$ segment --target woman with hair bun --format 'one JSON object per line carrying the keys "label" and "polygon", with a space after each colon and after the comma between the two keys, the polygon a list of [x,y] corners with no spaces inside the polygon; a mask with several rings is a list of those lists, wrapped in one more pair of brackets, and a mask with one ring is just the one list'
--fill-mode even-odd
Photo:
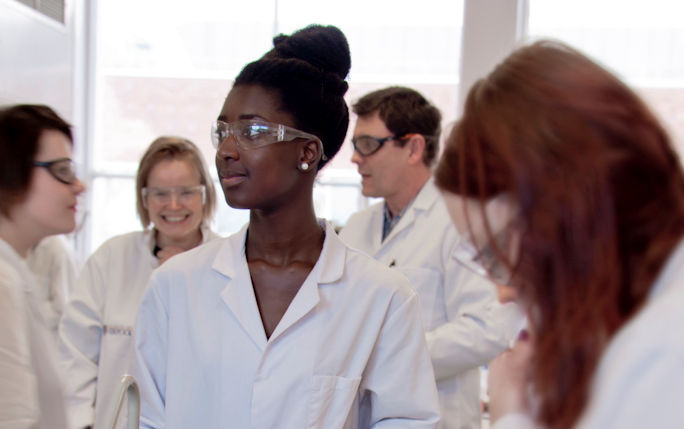
{"label": "woman with hair bun", "polygon": [[351,56],[343,33],[335,27],[310,26],[289,36],[276,36],[273,49],[241,70],[213,127],[212,138],[217,149],[216,165],[228,205],[250,210],[250,222],[238,233],[172,259],[154,275],[139,312],[136,328],[137,363],[135,373],[142,389],[142,428],[169,428],[363,428],[376,427],[433,428],[439,419],[436,389],[430,361],[424,342],[417,299],[406,279],[342,243],[329,223],[316,219],[313,206],[313,185],[318,170],[340,150],[350,121],[344,97]]}

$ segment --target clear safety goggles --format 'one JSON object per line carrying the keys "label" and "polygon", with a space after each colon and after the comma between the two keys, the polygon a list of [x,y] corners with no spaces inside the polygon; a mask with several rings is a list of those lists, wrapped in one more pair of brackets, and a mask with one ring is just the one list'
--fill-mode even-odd
{"label": "clear safety goggles", "polygon": [[173,198],[174,200],[181,204],[189,204],[201,199],[202,204],[204,204],[206,195],[206,189],[204,185],[198,185],[194,186],[170,187],[146,187],[142,188],[142,196],[145,209],[151,204],[159,206],[170,204]]}
{"label": "clear safety goggles", "polygon": [[[461,265],[473,272],[492,281],[493,283],[501,285],[509,285],[512,278],[512,274],[508,267],[495,255],[494,251],[489,243],[479,249],[476,248],[468,237],[464,235],[459,242],[453,256]],[[498,235],[495,239],[500,249],[507,249],[506,242]]]}
{"label": "clear safety goggles", "polygon": [[234,138],[240,148],[246,150],[254,149],[280,142],[288,142],[300,138],[311,140],[318,142],[323,160],[327,159],[324,153],[322,142],[317,136],[280,124],[268,122],[262,120],[244,119],[228,123],[220,120],[213,121],[211,132],[212,144],[217,150],[221,143],[231,136]]}

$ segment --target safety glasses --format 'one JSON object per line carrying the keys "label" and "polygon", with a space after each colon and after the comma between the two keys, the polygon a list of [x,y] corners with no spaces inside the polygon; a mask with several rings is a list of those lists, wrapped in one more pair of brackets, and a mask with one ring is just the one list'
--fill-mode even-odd
{"label": "safety glasses", "polygon": [[280,142],[288,142],[299,138],[316,141],[319,145],[323,160],[327,159],[324,153],[321,140],[316,136],[284,125],[258,120],[245,119],[228,123],[223,121],[218,120],[212,123],[211,136],[213,145],[217,150],[221,143],[231,136],[234,138],[240,148],[246,150],[250,150]]}
{"label": "safety glasses", "polygon": [[385,142],[394,140],[397,141],[403,141],[407,139],[407,136],[402,137],[390,136],[382,138],[379,138],[367,135],[361,135],[356,137],[352,138],[352,143],[354,148],[359,154],[363,156],[367,156],[371,155],[379,150],[383,146]]}
{"label": "safety glasses", "polygon": [[[493,282],[500,285],[509,285],[513,275],[506,265],[497,258],[490,244],[487,244],[478,250],[472,243],[470,239],[464,236],[458,244],[453,256],[461,265],[481,276],[487,278]],[[508,241],[503,239],[503,235],[493,237],[500,249],[508,249],[506,245]]]}
{"label": "safety glasses", "polygon": [[146,209],[150,205],[162,206],[171,203],[173,197],[179,204],[189,204],[201,198],[202,204],[205,202],[205,194],[206,190],[204,185],[199,185],[195,186],[169,187],[146,187],[142,188],[143,205]]}
{"label": "safety glasses", "polygon": [[60,182],[69,185],[74,183],[77,179],[75,166],[72,160],[68,158],[62,158],[50,161],[34,161],[32,166],[45,168],[51,176]]}

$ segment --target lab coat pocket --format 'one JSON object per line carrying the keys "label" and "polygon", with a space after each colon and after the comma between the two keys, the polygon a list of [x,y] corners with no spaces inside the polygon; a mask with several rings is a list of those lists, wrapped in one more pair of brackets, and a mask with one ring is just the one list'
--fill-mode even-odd
{"label": "lab coat pocket", "polygon": [[418,294],[421,307],[422,320],[425,331],[429,331],[446,321],[446,315],[444,309],[444,305],[442,279],[442,274],[436,270],[427,268],[407,267],[397,267],[396,269],[405,275],[408,279],[413,289]]}
{"label": "lab coat pocket", "polygon": [[309,415],[307,429],[339,428],[343,428],[348,418],[360,384],[361,378],[349,378],[337,376],[313,376],[312,389],[310,400]]}

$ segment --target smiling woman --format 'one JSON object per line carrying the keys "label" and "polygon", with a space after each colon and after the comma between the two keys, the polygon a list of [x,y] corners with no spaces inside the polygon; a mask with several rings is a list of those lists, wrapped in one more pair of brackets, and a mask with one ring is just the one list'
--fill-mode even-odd
{"label": "smiling woman", "polygon": [[68,394],[70,419],[76,427],[92,426],[105,427],[112,423],[103,421],[109,408],[120,379],[128,370],[128,356],[136,312],[152,271],[172,256],[197,246],[216,237],[208,228],[215,206],[214,187],[197,148],[191,141],[178,137],[160,137],[150,145],[140,162],[136,186],[137,209],[144,230],[117,236],[104,243],[88,260],[73,290],[62,321],[61,334],[66,351],[65,359],[68,364]]}

